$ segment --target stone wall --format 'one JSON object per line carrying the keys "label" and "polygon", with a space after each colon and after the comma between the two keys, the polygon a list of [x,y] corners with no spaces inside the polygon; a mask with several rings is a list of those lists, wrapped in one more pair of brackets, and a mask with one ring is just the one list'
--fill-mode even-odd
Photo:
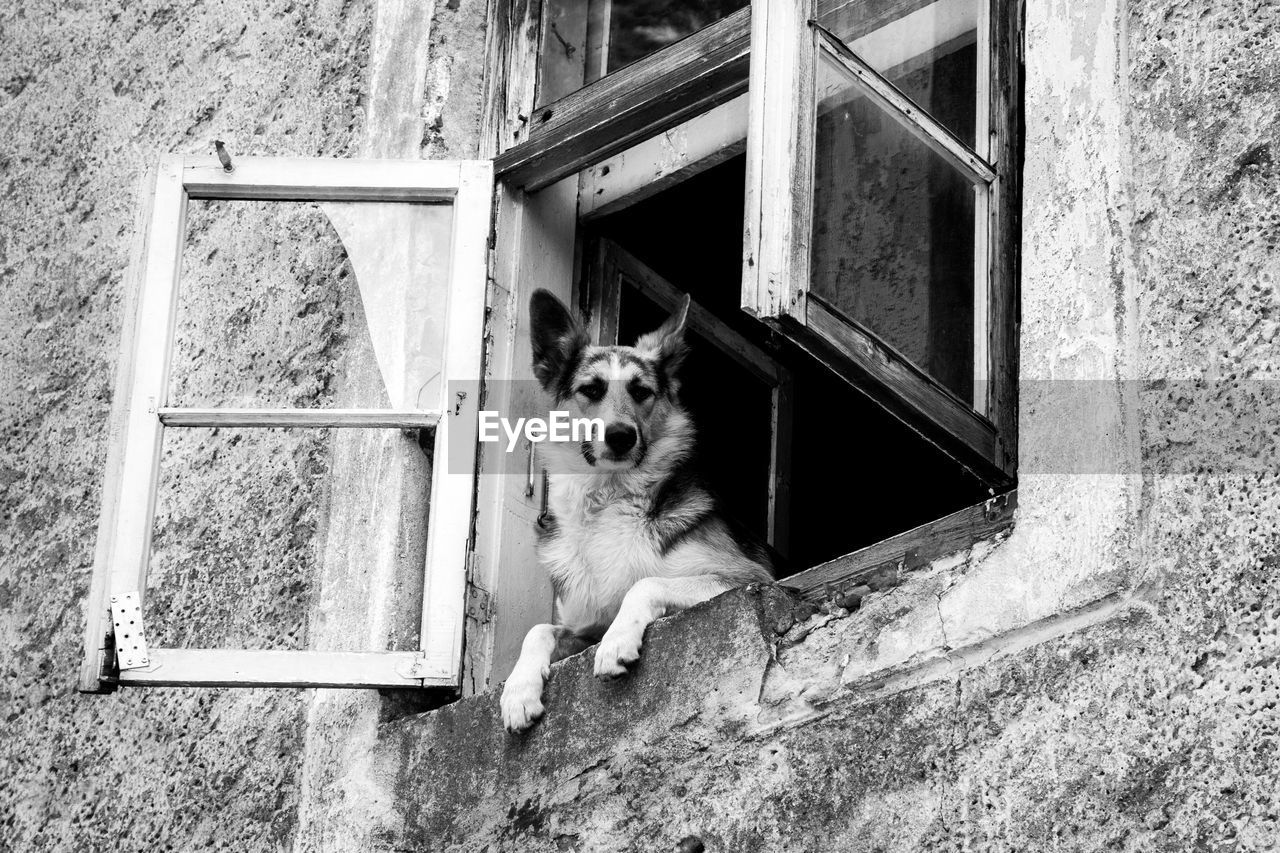
{"label": "stone wall", "polygon": [[544,722],[522,738],[501,733],[493,695],[383,726],[378,762],[396,774],[382,795],[397,805],[384,827],[397,846],[428,850],[623,851],[698,849],[733,851],[896,850],[1266,850],[1280,839],[1280,779],[1274,747],[1280,734],[1280,625],[1277,434],[1277,226],[1280,198],[1272,154],[1280,128],[1280,8],[1273,4],[1032,0],[1028,4],[1020,502],[1016,526],[1002,540],[910,572],[896,588],[866,597],[856,611],[807,614],[775,590],[738,592],[654,626],[641,664],[630,680],[606,685],[591,678],[591,651],[554,667]]}
{"label": "stone wall", "polygon": [[[14,850],[285,849],[296,834],[308,695],[301,691],[169,689],[84,697],[76,692],[84,609],[92,563],[126,273],[132,251],[141,172],[162,153],[208,154],[212,138],[227,140],[233,154],[350,156],[359,153],[373,17],[371,3],[58,3],[16,0],[0,8],[0,255],[0,431],[0,719],[0,848]],[[187,645],[299,646],[307,643],[313,572],[324,524],[328,442],[322,434],[280,433],[252,438],[192,429],[168,444],[152,595],[156,639]],[[227,399],[245,382],[264,381],[299,406],[322,402],[339,391],[347,368],[339,354],[351,327],[341,248],[327,224],[304,211],[266,213],[248,205],[216,215],[192,205],[176,385]]]}
{"label": "stone wall", "polygon": [[[1279,200],[1273,155],[1280,133],[1280,10],[1275,3],[1028,0],[1020,509],[1008,538],[916,570],[854,611],[807,613],[776,589],[737,592],[654,627],[635,677],[610,685],[590,678],[590,651],[555,668],[544,722],[522,739],[501,731],[492,694],[419,715],[406,701],[370,692],[165,689],[82,698],[74,689],[96,514],[139,172],[158,152],[204,152],[215,136],[253,154],[473,156],[478,123],[484,2],[260,4],[255,7],[60,5],[19,0],[0,11],[1,210],[0,447],[0,715],[0,831],[12,849],[666,850],[693,834],[711,851],[1267,849],[1280,834],[1276,756],[1280,645],[1276,417],[1225,418],[1242,399],[1264,397],[1277,369]],[[326,589],[308,588],[288,559],[255,566],[265,596],[207,626],[226,637],[339,645],[337,631],[362,619],[367,602],[325,575]],[[288,455],[248,446],[237,466],[264,507],[281,486],[299,490],[244,531],[244,538],[289,536],[289,557],[315,557],[329,504],[312,483],[327,446],[298,446]],[[335,319],[296,354],[308,376],[329,375],[338,394],[357,369],[331,349],[359,326],[354,307],[328,292]],[[280,281],[332,283],[337,256],[321,242],[283,260],[257,221],[262,272]],[[190,498],[177,491],[176,531],[233,502],[230,489],[196,472]],[[175,552],[167,578],[187,582],[186,596],[228,589],[225,574],[187,572]],[[225,285],[245,268],[217,260],[192,287]],[[319,635],[311,607],[324,596],[343,605]],[[1072,410],[1059,393],[1066,379],[1087,390]],[[212,319],[222,305],[214,295],[197,304]],[[196,241],[220,246],[219,224]]]}

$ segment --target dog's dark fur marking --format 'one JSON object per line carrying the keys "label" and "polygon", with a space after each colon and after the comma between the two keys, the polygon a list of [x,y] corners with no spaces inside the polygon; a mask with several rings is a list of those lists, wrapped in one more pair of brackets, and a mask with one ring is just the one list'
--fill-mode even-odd
{"label": "dog's dark fur marking", "polygon": [[650,365],[644,360],[625,350],[616,351],[616,356],[619,360],[620,365],[624,366],[629,365],[635,365],[647,374],[650,373]]}
{"label": "dog's dark fur marking", "polygon": [[696,531],[710,519],[714,517],[716,500],[712,494],[712,504],[692,518],[682,518],[678,524],[662,523],[664,515],[680,509],[681,505],[687,503],[690,496],[709,492],[702,477],[693,467],[685,465],[678,468],[659,484],[647,514],[650,524],[658,535],[661,553],[665,555]]}
{"label": "dog's dark fur marking", "polygon": [[779,569],[781,555],[742,523],[737,517],[727,512],[722,512],[721,517],[728,528],[729,533],[739,548],[751,559],[763,565],[770,567],[775,574]]}
{"label": "dog's dark fur marking", "polygon": [[[723,522],[729,535],[740,550],[750,558],[766,566],[775,565],[776,561],[768,546],[726,509],[721,499],[693,462],[686,462],[660,484],[647,516],[659,536],[661,554],[665,555],[687,539],[699,533],[708,523]],[[679,509],[689,496],[699,494],[709,497],[711,504],[692,518],[684,519],[679,526],[659,524],[663,515]]]}
{"label": "dog's dark fur marking", "polygon": [[573,396],[572,379],[578,368],[584,352],[589,345],[589,338],[580,325],[550,292],[540,289],[532,295],[530,303],[531,323],[531,341],[533,353],[533,370],[540,383],[560,402]]}

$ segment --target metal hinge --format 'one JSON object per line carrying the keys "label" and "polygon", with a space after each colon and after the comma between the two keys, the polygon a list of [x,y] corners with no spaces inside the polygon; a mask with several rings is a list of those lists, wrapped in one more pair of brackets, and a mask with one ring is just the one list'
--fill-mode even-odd
{"label": "metal hinge", "polygon": [[489,593],[468,581],[466,593],[465,612],[466,616],[481,624],[488,624],[492,619],[492,598]]}
{"label": "metal hinge", "polygon": [[135,591],[111,596],[111,609],[118,670],[126,670],[142,668],[149,665],[149,655],[145,639],[145,632],[141,613],[139,593]]}

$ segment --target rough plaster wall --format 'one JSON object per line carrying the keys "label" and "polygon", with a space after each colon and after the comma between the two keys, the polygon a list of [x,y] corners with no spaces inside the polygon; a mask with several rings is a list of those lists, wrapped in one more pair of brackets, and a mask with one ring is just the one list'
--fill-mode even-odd
{"label": "rough plaster wall", "polygon": [[[146,603],[149,643],[161,647],[306,648],[308,616],[325,517],[330,452],[328,430],[183,429],[165,433]],[[337,236],[314,205],[259,202],[193,202],[189,206],[171,383],[171,405],[199,407],[329,407],[342,380],[347,339],[361,334],[343,317],[356,295],[353,275]]]}
{"label": "rough plaster wall", "polygon": [[[304,696],[286,691],[167,690],[88,697],[75,693],[84,605],[93,553],[105,439],[121,320],[122,281],[131,250],[138,175],[161,152],[207,153],[211,138],[227,139],[233,152],[338,156],[352,153],[359,126],[371,14],[367,2],[261,2],[250,6],[191,3],[53,3],[16,0],[0,7],[0,130],[7,142],[0,158],[0,314],[7,320],[0,329],[0,497],[4,522],[0,532],[0,709],[5,726],[0,748],[0,831],[5,849],[276,849],[287,846],[295,830]],[[318,448],[304,442],[287,451],[244,445],[231,471],[268,510],[242,531],[223,531],[233,548],[258,537],[298,537],[286,556],[311,548],[318,493],[312,472]],[[209,630],[266,642],[301,629],[306,604],[290,559],[255,566],[263,596]],[[286,308],[306,303],[301,292],[335,272],[322,240],[296,257],[282,257],[264,224],[251,216],[236,223],[259,239],[257,272],[282,284]],[[302,375],[325,375],[335,367],[327,345],[340,330],[316,328],[307,346],[291,349],[256,340],[264,369],[284,355]],[[209,271],[189,277],[199,310],[231,316],[218,290],[246,272],[213,259]],[[209,496],[194,490],[179,502],[183,524],[214,523],[204,511]],[[229,508],[242,496],[197,470],[191,484],[215,489],[214,507]],[[191,571],[189,595],[214,594],[213,576]],[[231,226],[192,224],[210,242]],[[294,491],[282,501],[273,496],[281,486]],[[175,560],[170,579],[188,572]]]}
{"label": "rough plaster wall", "polygon": [[[590,677],[590,652],[555,669],[544,723],[523,739],[501,734],[492,695],[383,728],[384,762],[399,764],[397,843],[434,850],[671,850],[687,832],[723,851],[904,850],[1268,850],[1280,843],[1280,545],[1277,465],[1275,400],[1257,380],[1277,377],[1277,238],[1280,204],[1273,154],[1280,122],[1280,8],[1277,4],[1031,0],[1028,4],[1027,170],[1022,362],[1028,383],[1023,402],[1021,499],[1017,525],[1007,540],[917,572],[895,590],[869,596],[854,615],[816,616],[798,626],[739,592],[655,628],[633,681],[602,686]],[[1251,395],[1272,407],[1223,419],[1235,400]]]}
{"label": "rough plaster wall", "polygon": [[1120,11],[1112,0],[1072,3],[1049,1],[1028,3],[1026,29],[1026,147],[1022,287],[1019,506],[1015,529],[997,548],[984,548],[910,578],[898,596],[916,604],[881,603],[874,638],[853,640],[848,676],[891,669],[1015,630],[1065,610],[1087,606],[1136,584],[1142,572],[1137,523],[1141,489],[1138,415],[1131,377],[1137,336],[1132,295],[1135,289],[1128,226],[1128,156],[1127,97]]}
{"label": "rough plaster wall", "polygon": [[429,53],[425,115],[427,128],[421,155],[427,158],[473,158],[478,156],[484,80],[487,63],[485,45],[488,4],[480,0],[436,0]]}
{"label": "rough plaster wall", "polygon": [[[433,5],[412,0],[382,0],[377,4],[370,69],[371,106],[360,145],[364,157],[474,159],[478,148],[487,4],[482,0],[441,0]],[[439,697],[419,691],[382,691],[314,690],[308,704],[296,850],[376,849],[383,841],[385,824],[394,822],[394,802],[387,796],[388,778],[398,767],[372,761],[381,721],[438,705]],[[333,532],[325,558],[320,597],[325,619],[312,634],[316,648],[353,649],[376,647],[389,634],[403,638],[404,632],[387,631],[384,622],[414,617],[413,642],[421,609],[422,553],[414,566],[404,559],[396,572],[376,569],[377,560],[343,560],[340,548],[362,551],[365,530]],[[369,526],[374,538],[416,517],[425,521],[429,466],[416,446],[399,455],[377,445],[375,437],[338,436],[337,459],[332,477],[348,491],[373,498],[365,505],[377,507],[377,521]],[[346,405],[363,405],[359,389],[380,386],[375,364],[352,367],[349,384],[356,395]],[[372,580],[379,573],[393,578]]]}

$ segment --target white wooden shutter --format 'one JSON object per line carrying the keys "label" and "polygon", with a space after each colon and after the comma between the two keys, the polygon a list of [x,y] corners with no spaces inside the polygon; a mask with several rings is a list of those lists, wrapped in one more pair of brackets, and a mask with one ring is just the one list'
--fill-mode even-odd
{"label": "white wooden shutter", "polygon": [[[99,693],[119,685],[395,687],[457,687],[460,682],[466,570],[475,493],[475,445],[494,175],[490,161],[402,161],[238,157],[231,172],[213,158],[170,157],[158,165],[134,300],[136,311],[126,322],[117,385],[122,417],[112,426],[79,689]],[[144,627],[148,617],[145,594],[163,430],[199,426],[418,428],[435,430],[420,650],[351,652],[148,648]],[[189,409],[169,406],[166,398],[173,341],[186,210],[188,199],[245,199],[269,201],[406,202],[449,204],[454,207],[447,303],[442,309],[441,381],[431,384],[433,400],[394,401],[390,410],[278,409]]]}

